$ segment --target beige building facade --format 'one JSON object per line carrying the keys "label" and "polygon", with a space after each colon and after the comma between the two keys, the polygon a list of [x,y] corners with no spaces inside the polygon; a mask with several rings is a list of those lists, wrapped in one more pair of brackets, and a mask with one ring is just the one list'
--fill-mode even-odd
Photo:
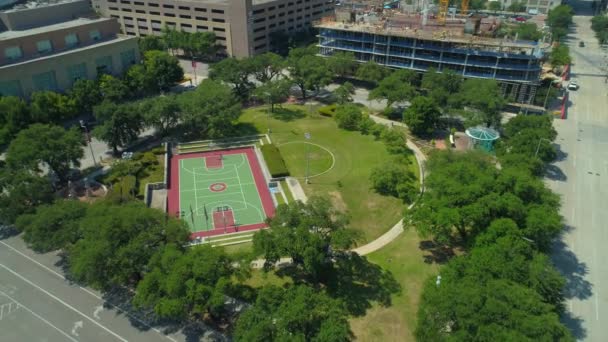
{"label": "beige building facade", "polygon": [[246,57],[269,51],[271,42],[270,36],[274,32],[281,31],[289,34],[304,30],[312,26],[312,22],[333,13],[334,5],[333,0],[137,0],[92,0],[93,8],[103,16],[118,19],[122,32],[128,35],[136,36],[159,35],[164,27],[189,32],[212,32],[216,35],[218,44],[224,47],[227,54],[234,57]]}
{"label": "beige building facade", "polygon": [[0,94],[27,97],[33,92],[45,90],[64,91],[70,88],[77,79],[94,79],[103,73],[120,74],[140,60],[137,38],[118,35],[120,27],[116,20],[109,18],[100,18],[95,15],[87,1],[73,1],[63,3],[45,4],[32,8],[11,10],[0,13],[3,31],[0,32]]}

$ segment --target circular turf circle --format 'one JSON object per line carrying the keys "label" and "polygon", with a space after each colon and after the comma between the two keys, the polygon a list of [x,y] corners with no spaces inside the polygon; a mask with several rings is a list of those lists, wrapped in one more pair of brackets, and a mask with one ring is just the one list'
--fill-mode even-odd
{"label": "circular turf circle", "polygon": [[225,183],[214,183],[209,186],[209,190],[213,192],[222,192],[226,190],[227,186]]}
{"label": "circular turf circle", "polygon": [[328,149],[320,145],[314,143],[303,141],[293,141],[277,145],[292,176],[296,178],[304,178],[306,173],[306,151],[309,150],[310,166],[310,174],[309,178],[318,177],[330,171],[334,168],[336,160],[334,154]]}

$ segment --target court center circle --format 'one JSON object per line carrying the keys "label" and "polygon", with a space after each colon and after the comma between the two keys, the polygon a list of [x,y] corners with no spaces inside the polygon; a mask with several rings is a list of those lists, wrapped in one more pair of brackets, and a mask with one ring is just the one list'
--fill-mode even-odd
{"label": "court center circle", "polygon": [[220,183],[214,183],[209,186],[209,190],[213,192],[220,192],[225,191],[227,187],[226,183],[218,182]]}

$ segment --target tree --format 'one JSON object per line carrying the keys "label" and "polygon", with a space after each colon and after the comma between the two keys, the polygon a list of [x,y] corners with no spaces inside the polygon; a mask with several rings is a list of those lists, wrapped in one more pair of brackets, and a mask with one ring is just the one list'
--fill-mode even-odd
{"label": "tree", "polygon": [[318,281],[332,267],[329,261],[330,253],[330,247],[339,250],[349,248],[354,242],[355,235],[353,231],[346,229],[347,218],[344,214],[335,210],[328,199],[320,197],[311,197],[306,204],[299,201],[278,207],[274,217],[269,221],[271,229],[257,232],[253,238],[254,252],[258,255],[263,255],[266,261],[266,268],[278,261],[282,256],[288,256],[292,258],[294,264],[302,268],[305,273]]}
{"label": "tree", "polygon": [[517,33],[518,39],[536,41],[542,38],[543,34],[538,28],[537,24],[532,22],[519,23],[515,29],[515,33]]}
{"label": "tree", "polygon": [[182,94],[178,97],[178,101],[181,111],[181,119],[184,127],[191,136],[203,138],[220,138],[230,133],[233,129],[233,124],[241,113],[241,106],[239,101],[234,95],[230,88],[216,81],[210,80],[204,80],[195,91],[187,92]]}
{"label": "tree", "polygon": [[77,242],[81,235],[79,229],[80,220],[86,215],[87,204],[77,200],[61,200],[52,204],[39,206],[34,214],[26,214],[18,217],[15,224],[18,230],[24,232],[23,238],[30,248],[38,252],[44,253],[66,247],[71,244]]}
{"label": "tree", "polygon": [[336,52],[327,58],[327,65],[330,71],[340,77],[346,77],[352,75],[356,71],[357,67],[357,62],[354,53],[350,52]]}
{"label": "tree", "polygon": [[362,80],[372,83],[377,84],[391,73],[390,69],[380,65],[371,60],[359,66],[356,73],[356,77]]}
{"label": "tree", "polygon": [[412,83],[416,76],[414,72],[409,70],[402,69],[392,73],[392,74],[380,81],[377,87],[372,90],[369,94],[369,100],[386,100],[387,104],[386,109],[390,108],[394,103],[403,102],[410,99],[416,94],[416,90]]}
{"label": "tree", "polygon": [[91,113],[93,107],[101,102],[102,98],[102,94],[98,85],[95,81],[86,79],[79,79],[74,83],[72,87],[68,92],[69,97],[71,98],[77,110],[82,111],[86,113]]}
{"label": "tree", "polygon": [[137,64],[130,67],[127,71],[124,76],[124,82],[134,97],[140,97],[144,96],[149,93],[155,93],[159,90],[158,86],[155,81],[156,80],[151,79],[145,68],[143,64]]}
{"label": "tree", "polygon": [[383,195],[393,196],[401,199],[406,202],[411,203],[419,193],[416,184],[416,177],[410,169],[406,158],[396,158],[386,162],[374,168],[371,173],[370,178],[373,187],[375,191]]}
{"label": "tree", "polygon": [[7,168],[0,168],[0,222],[5,225],[13,224],[19,215],[33,213],[36,207],[40,205],[51,203],[54,198],[54,191],[48,177],[42,177],[27,171],[21,170],[10,170]]}
{"label": "tree", "polygon": [[67,96],[51,91],[40,91],[32,93],[31,97],[30,108],[31,117],[33,122],[42,123],[59,123],[65,120],[73,117],[76,113],[76,109],[72,100]]}
{"label": "tree", "polygon": [[557,157],[557,151],[551,142],[557,137],[557,133],[552,125],[552,119],[549,115],[535,116],[530,116],[520,115],[510,120],[505,126],[503,132],[503,136],[497,147],[497,152],[501,157],[508,154],[523,155],[530,157],[536,157],[545,162],[551,162]]}
{"label": "tree", "polygon": [[261,85],[254,90],[254,94],[255,96],[271,106],[271,112],[274,113],[274,108],[275,104],[283,102],[289,95],[291,86],[291,82],[286,79],[277,79],[279,80],[269,81]]}
{"label": "tree", "polygon": [[399,155],[403,155],[411,153],[411,150],[407,146],[407,140],[404,132],[398,129],[383,129],[380,134],[380,138],[385,144],[389,153]]}
{"label": "tree", "polygon": [[501,117],[500,111],[506,103],[505,99],[502,97],[500,88],[498,84],[495,80],[483,79],[468,79],[463,82],[460,93],[456,96],[455,103],[457,105],[467,107],[472,110],[468,112],[469,127],[479,124],[497,127],[500,125]]}
{"label": "tree", "polygon": [[449,102],[448,101],[453,95],[459,92],[462,82],[462,77],[454,72],[448,69],[438,73],[435,69],[429,69],[423,76],[421,84],[421,88],[425,90],[428,96],[434,99],[439,106],[444,108],[448,106]]}
{"label": "tree", "polygon": [[253,66],[248,59],[241,60],[234,58],[226,58],[211,66],[210,74],[210,78],[214,80],[226,83],[232,87],[236,95],[242,99],[248,98],[250,91],[255,87],[249,79],[253,72]]}
{"label": "tree", "polygon": [[83,236],[68,250],[68,260],[70,271],[76,280],[100,289],[106,289],[112,286],[131,286],[136,284],[141,278],[151,257],[158,251],[163,249],[165,245],[170,244],[182,245],[187,241],[190,233],[183,222],[172,218],[167,218],[164,213],[146,207],[143,203],[131,202],[116,205],[109,203],[99,202],[90,206],[85,217],[80,221],[80,230]]}
{"label": "tree", "polygon": [[334,116],[334,118],[338,124],[338,127],[342,128],[342,129],[354,131],[359,129],[359,125],[363,118],[363,114],[361,110],[357,105],[353,104],[345,104],[337,107]]}
{"label": "tree", "polygon": [[355,89],[353,84],[349,82],[344,82],[344,83],[334,90],[333,94],[337,99],[338,104],[344,104],[352,101],[351,95],[355,94]]}
{"label": "tree", "polygon": [[546,20],[547,24],[551,27],[552,32],[554,41],[558,41],[562,38],[566,36],[568,28],[572,22],[572,18],[574,13],[573,9],[567,5],[559,5],[549,11]]}
{"label": "tree", "polygon": [[351,341],[352,335],[347,318],[348,314],[342,302],[331,298],[325,293],[304,285],[295,285],[285,289],[273,286],[263,287],[258,294],[255,304],[244,312],[238,319],[235,330],[235,340],[256,342],[271,341]]}
{"label": "tree", "polygon": [[178,59],[162,51],[148,51],[144,53],[144,62],[143,62],[147,75],[147,79],[156,81],[155,85],[161,90],[167,90],[177,82],[183,79],[184,76],[182,68],[180,67]]}
{"label": "tree", "polygon": [[522,2],[515,1],[511,3],[508,8],[508,11],[513,12],[525,12],[526,10],[526,3]]}
{"label": "tree", "polygon": [[186,34],[186,44],[182,48],[187,56],[189,56],[192,60],[196,57],[200,59],[207,59],[214,55],[219,47],[216,44],[216,37],[215,33],[211,32],[200,32],[188,33],[181,31]]}
{"label": "tree", "polygon": [[107,143],[112,148],[114,155],[118,154],[118,147],[126,146],[136,140],[143,126],[143,118],[135,105],[129,104],[116,104],[108,101],[104,101],[99,105],[94,108],[94,114],[96,118],[101,124],[96,127],[92,132],[94,136]]}
{"label": "tree", "polygon": [[150,35],[152,36],[140,37],[138,40],[139,49],[142,54],[148,51],[155,50],[163,51],[167,49],[167,46],[165,42],[162,37],[158,36]]}
{"label": "tree", "polygon": [[262,54],[251,57],[250,61],[253,73],[257,81],[261,83],[266,83],[274,80],[282,75],[282,71],[285,66],[285,62],[282,57],[272,52]]}
{"label": "tree", "polygon": [[139,104],[139,112],[143,113],[144,119],[147,124],[155,128],[159,132],[161,136],[167,136],[171,130],[175,129],[178,126],[180,118],[180,108],[176,96],[172,95],[165,96],[156,97],[146,100]]}
{"label": "tree", "polygon": [[230,278],[234,274],[233,261],[221,248],[214,248],[207,244],[189,248],[184,252],[183,247],[172,244],[168,244],[153,255],[147,267],[150,271],[146,274],[138,286],[134,301],[135,306],[142,308],[151,308],[160,318],[177,319],[190,319],[196,317],[202,318],[206,313],[216,316],[221,312],[225,301],[225,293],[230,283]]}
{"label": "tree", "polygon": [[550,54],[550,62],[554,67],[558,67],[566,65],[571,63],[571,59],[568,46],[559,44],[561,45],[559,45],[553,48]]}
{"label": "tree", "polygon": [[413,134],[420,135],[431,134],[435,129],[440,118],[441,113],[435,101],[429,97],[417,96],[412,101],[410,107],[407,108],[404,113],[404,122],[409,128]]}
{"label": "tree", "polygon": [[35,172],[42,172],[39,166],[43,164],[49,168],[58,179],[62,183],[67,181],[69,172],[72,166],[80,166],[80,160],[83,156],[83,142],[82,134],[76,129],[66,130],[59,126],[40,124],[33,124],[26,129],[22,130],[11,143],[8,149],[6,158],[8,166],[14,169],[26,169]]}
{"label": "tree", "polygon": [[102,74],[99,79],[99,89],[101,93],[103,100],[107,101],[116,102],[120,102],[124,100],[130,96],[129,88],[122,80],[115,77],[107,74]]}
{"label": "tree", "polygon": [[595,33],[598,40],[600,44],[605,44],[608,40],[608,17],[604,15],[597,15],[592,18],[591,23],[591,28]]}
{"label": "tree", "polygon": [[304,101],[306,98],[307,90],[313,90],[317,91],[322,87],[328,84],[331,80],[332,75],[324,58],[313,55],[314,51],[308,48],[297,48],[290,51],[287,61],[287,66],[291,80],[299,87]]}
{"label": "tree", "polygon": [[30,112],[26,102],[20,98],[12,96],[0,96],[0,145],[8,144],[15,134],[28,125],[31,121]]}
{"label": "tree", "polygon": [[502,8],[502,4],[498,1],[492,1],[494,2],[489,2],[488,7],[489,10],[496,12],[501,10]]}

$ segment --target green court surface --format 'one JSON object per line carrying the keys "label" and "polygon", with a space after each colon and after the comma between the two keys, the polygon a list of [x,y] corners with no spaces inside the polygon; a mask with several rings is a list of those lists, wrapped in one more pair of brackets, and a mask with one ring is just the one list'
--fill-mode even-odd
{"label": "green court surface", "polygon": [[[239,226],[262,223],[266,220],[262,204],[250,165],[245,154],[241,153],[220,156],[222,157],[212,156],[183,159],[179,161],[179,200],[182,219],[189,224],[193,232],[207,231],[233,225]],[[217,158],[211,162],[206,158]]]}

